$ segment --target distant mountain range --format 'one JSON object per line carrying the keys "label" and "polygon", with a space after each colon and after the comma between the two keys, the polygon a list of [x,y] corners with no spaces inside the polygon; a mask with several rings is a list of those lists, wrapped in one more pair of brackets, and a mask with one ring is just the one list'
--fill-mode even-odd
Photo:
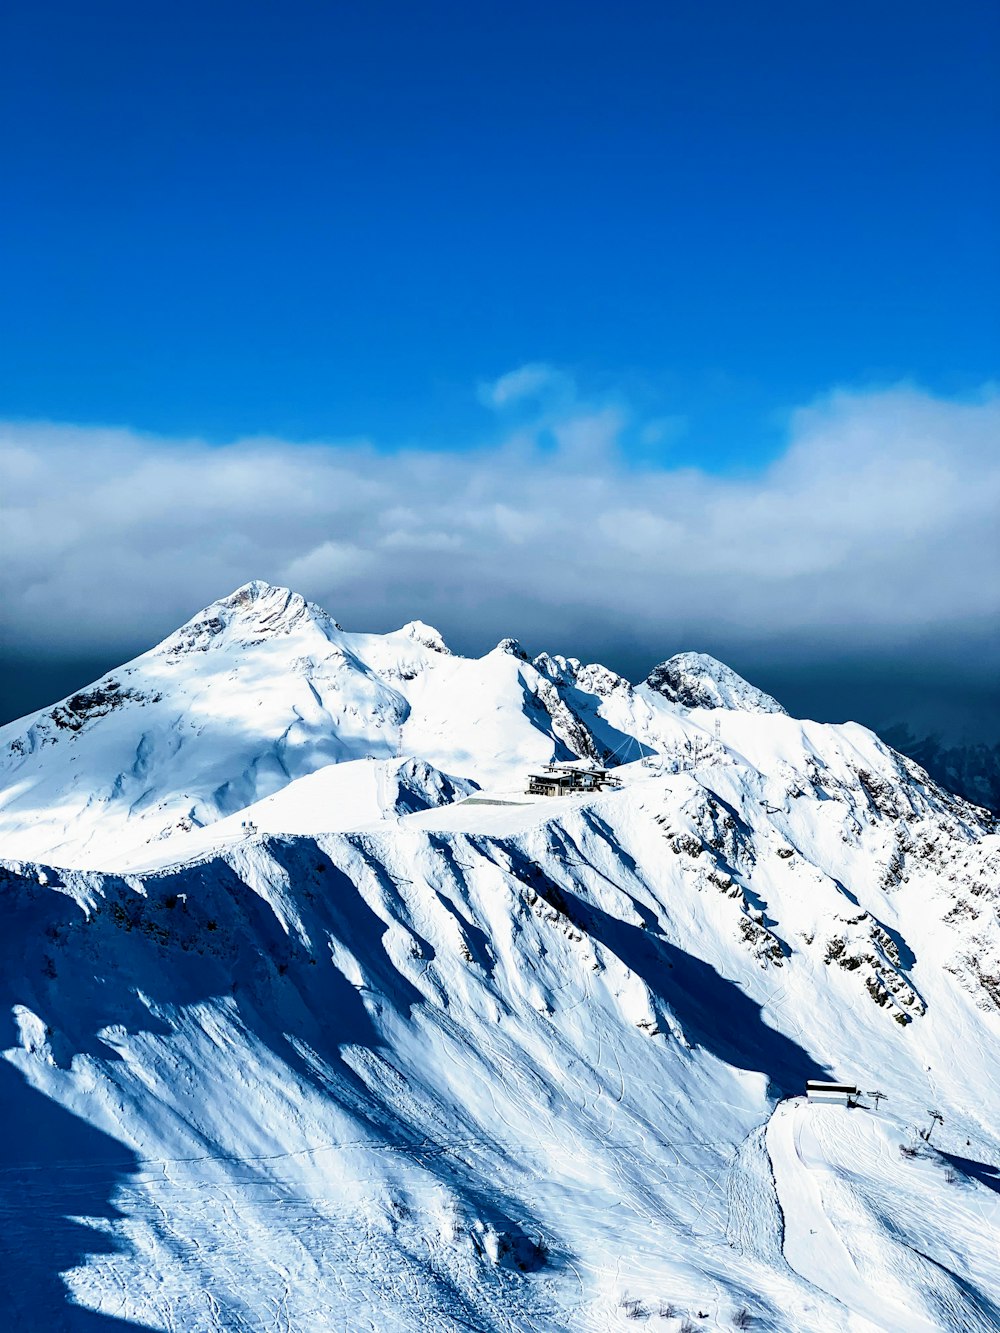
{"label": "distant mountain range", "polygon": [[879,734],[894,748],[919,763],[938,784],[972,802],[1000,814],[1000,744],[968,743],[948,745],[935,736],[919,737],[905,724],[879,728]]}

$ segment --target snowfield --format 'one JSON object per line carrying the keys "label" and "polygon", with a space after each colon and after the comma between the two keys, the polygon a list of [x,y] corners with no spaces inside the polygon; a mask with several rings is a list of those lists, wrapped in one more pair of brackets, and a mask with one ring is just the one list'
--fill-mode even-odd
{"label": "snowfield", "polygon": [[[510,640],[476,662],[456,657],[419,621],[390,636],[353,635],[288,591],[254,583],[204,611],[158,647],[72,698],[0,731],[3,1039],[1,1197],[6,1328],[30,1330],[315,1331],[722,1329],[981,1332],[1000,1329],[1000,840],[990,816],[949,795],[864,728],[801,722],[710,657],[683,653],[636,687],[604,668],[544,655],[532,661]],[[557,799],[526,796],[526,775],[551,759],[611,763],[621,788]],[[859,1084],[858,1108],[808,1104],[801,1094],[816,1076]]]}

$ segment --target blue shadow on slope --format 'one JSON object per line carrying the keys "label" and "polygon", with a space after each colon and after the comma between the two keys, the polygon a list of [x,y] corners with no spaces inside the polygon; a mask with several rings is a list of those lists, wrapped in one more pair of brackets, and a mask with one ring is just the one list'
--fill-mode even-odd
{"label": "blue shadow on slope", "polygon": [[769,1080],[771,1095],[779,1098],[804,1092],[806,1080],[829,1078],[831,1073],[819,1064],[800,1045],[763,1022],[761,1006],[705,962],[679,948],[664,937],[657,927],[644,929],[614,917],[560,885],[548,880],[537,867],[524,863],[522,878],[541,898],[578,928],[600,942],[646,983],[652,994],[675,1015],[686,1037],[721,1060],[737,1068],[763,1073]]}
{"label": "blue shadow on slope", "polygon": [[[0,957],[0,1013],[22,1003],[50,1023],[48,1040],[59,1067],[68,1067],[73,1055],[86,1051],[112,1082],[122,1057],[101,1035],[108,1024],[169,1038],[168,1013],[217,998],[236,1027],[244,1026],[285,1064],[290,1079],[300,1079],[336,1102],[379,1142],[407,1155],[454,1190],[476,1216],[492,1224],[506,1247],[501,1266],[521,1275],[559,1262],[536,1240],[541,1228],[517,1200],[480,1188],[490,1164],[477,1171],[450,1155],[454,1147],[428,1103],[411,1123],[384,1093],[342,1059],[343,1047],[366,1048],[382,1069],[380,1033],[367,1004],[392,1006],[404,1020],[424,995],[397,972],[383,944],[388,924],[370,908],[350,877],[309,839],[267,839],[268,863],[292,882],[304,931],[289,927],[280,913],[283,875],[274,875],[277,909],[223,860],[151,877],[141,895],[115,875],[104,877],[105,901],[86,917],[68,894],[58,892],[60,872],[49,869],[44,888],[32,876],[0,867],[0,890],[10,918]],[[113,1203],[116,1188],[141,1166],[129,1150],[32,1087],[14,1066],[0,1059],[0,1282],[0,1333],[139,1333],[140,1326],[74,1306],[61,1275],[94,1255],[115,1253],[116,1238],[99,1227],[121,1217]],[[463,1311],[465,1326],[480,1327],[480,1313],[444,1272],[428,1271],[428,1279],[447,1306]],[[241,1292],[224,1284],[216,1291],[225,1327],[246,1327]],[[332,963],[330,944],[344,942],[365,962],[365,976],[356,984]],[[318,1054],[318,1065],[302,1056],[301,1042]],[[224,1155],[211,1140],[204,1140],[204,1152]],[[470,1123],[458,1137],[473,1138],[476,1128]],[[434,952],[414,931],[425,957]],[[399,891],[383,873],[384,892]],[[95,1218],[94,1228],[72,1218]],[[412,1262],[426,1264],[422,1250]]]}
{"label": "blue shadow on slope", "polygon": [[995,1165],[982,1162],[939,1150],[939,1154],[953,1167],[967,1177],[1000,1194],[1000,1169]]}
{"label": "blue shadow on slope", "polygon": [[136,1333],[145,1326],[98,1313],[73,1303],[61,1274],[84,1262],[89,1255],[116,1253],[117,1245],[109,1235],[73,1218],[92,1218],[110,1222],[121,1216],[111,1202],[116,1187],[138,1164],[131,1151],[31,1087],[19,1071],[7,1061],[0,1058],[0,1106],[2,1110],[0,1156],[0,1326],[11,1333]]}

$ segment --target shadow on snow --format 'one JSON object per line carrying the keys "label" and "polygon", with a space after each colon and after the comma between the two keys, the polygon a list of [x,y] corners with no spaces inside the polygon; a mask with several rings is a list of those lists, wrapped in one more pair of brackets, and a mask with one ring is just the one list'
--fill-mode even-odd
{"label": "shadow on snow", "polygon": [[0,1283],[4,1305],[3,1328],[14,1333],[132,1333],[145,1327],[72,1304],[62,1274],[85,1262],[88,1256],[116,1253],[118,1245],[113,1237],[79,1219],[93,1219],[110,1224],[122,1217],[111,1201],[119,1184],[136,1168],[137,1159],[130,1150],[34,1089],[10,1062],[0,1059],[0,1104],[4,1129],[0,1141],[0,1224],[4,1238],[0,1250]]}
{"label": "shadow on snow", "polygon": [[[433,1116],[414,1124],[341,1057],[345,1047],[377,1052],[383,1041],[365,1001],[396,1010],[403,1021],[424,996],[395,969],[383,945],[387,924],[367,903],[352,879],[371,870],[359,845],[357,871],[348,875],[309,839],[262,839],[258,868],[271,883],[249,883],[245,871],[219,859],[145,878],[143,894],[117,876],[101,876],[105,897],[88,916],[61,887],[62,873],[51,869],[44,887],[31,875],[0,867],[0,899],[8,910],[0,967],[2,1008],[24,1005],[47,1025],[50,1051],[57,1065],[68,1069],[75,1054],[87,1053],[98,1079],[114,1082],[123,1058],[100,1034],[109,1025],[170,1040],[174,1016],[185,1006],[224,1003],[228,1020],[276,1053],[294,1079],[336,1102],[373,1141],[410,1156],[506,1237],[513,1276],[559,1260],[534,1242],[539,1230],[520,1204],[489,1187],[489,1172],[450,1157],[435,1140]],[[9,1062],[0,1061],[0,1118],[7,1132],[0,1158],[0,1203],[5,1230],[1,1275],[11,1316],[4,1326],[32,1333],[124,1333],[139,1327],[74,1306],[60,1275],[94,1255],[118,1250],[115,1238],[72,1217],[89,1217],[111,1224],[121,1216],[111,1199],[141,1164],[134,1153],[33,1088]],[[427,1271],[426,1280],[444,1302],[476,1326],[480,1313],[444,1272]],[[332,963],[330,940],[343,940],[366,965],[365,978],[357,985]],[[245,1293],[214,1289],[224,1309],[239,1310]],[[204,1152],[226,1158],[220,1146],[205,1140]],[[382,893],[399,892],[388,876],[382,876]],[[291,884],[295,911],[280,899]],[[301,1053],[303,1043],[320,1057],[316,1064]]]}
{"label": "shadow on snow", "polygon": [[522,877],[549,905],[612,952],[646,984],[653,996],[675,1015],[686,1037],[724,1062],[741,1069],[763,1073],[769,1081],[769,1095],[778,1098],[803,1093],[807,1079],[830,1078],[829,1071],[817,1063],[804,1048],[763,1022],[761,1006],[709,965],[668,940],[655,925],[645,929],[617,918],[565,887],[550,880],[526,859],[521,866]]}

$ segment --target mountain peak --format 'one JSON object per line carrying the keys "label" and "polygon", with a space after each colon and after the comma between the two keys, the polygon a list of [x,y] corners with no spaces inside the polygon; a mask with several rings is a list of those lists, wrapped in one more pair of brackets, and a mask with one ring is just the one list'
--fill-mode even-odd
{"label": "mountain peak", "polygon": [[582,664],[579,659],[558,654],[550,654],[546,652],[542,652],[533,659],[533,664],[537,670],[559,684],[570,684],[574,682]]}
{"label": "mountain peak", "polygon": [[688,708],[719,708],[744,712],[783,714],[787,711],[774,699],[748,682],[723,663],[705,653],[685,652],[673,656],[653,669],[645,681],[648,687],[672,702]]}
{"label": "mountain peak", "polygon": [[308,601],[300,594],[280,585],[273,585],[264,580],[254,579],[242,585],[230,594],[214,603],[205,610],[223,609],[261,621],[274,622],[300,618],[305,613],[329,623],[332,619],[321,607]]}
{"label": "mountain peak", "polygon": [[401,627],[399,633],[408,637],[428,648],[444,655],[451,655],[451,651],[447,646],[440,632],[435,628],[419,620],[414,620]]}
{"label": "mountain peak", "polygon": [[322,608],[285,587],[254,579],[204,608],[159,645],[162,650],[173,655],[194,650],[203,651],[231,631],[241,639],[260,639],[289,633],[306,625],[312,625],[327,637],[341,628]]}
{"label": "mountain peak", "polygon": [[496,646],[493,652],[512,656],[525,661],[529,660],[519,641],[516,638],[508,637],[501,640]]}

